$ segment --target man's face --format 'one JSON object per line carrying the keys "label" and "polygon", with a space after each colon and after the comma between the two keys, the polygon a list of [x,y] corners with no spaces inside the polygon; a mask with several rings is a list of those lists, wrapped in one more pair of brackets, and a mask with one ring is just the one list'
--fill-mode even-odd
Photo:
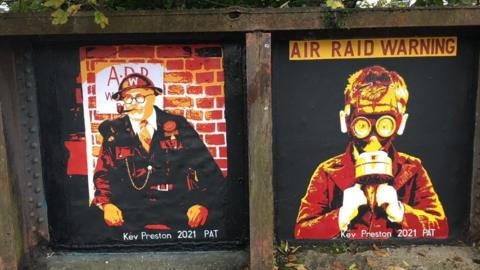
{"label": "man's face", "polygon": [[122,93],[122,99],[124,104],[124,108],[128,115],[135,120],[139,121],[147,119],[152,113],[154,109],[155,97],[154,91],[151,89],[140,88],[131,89],[126,91]]}
{"label": "man's face", "polygon": [[377,113],[373,114],[363,113],[358,113],[354,112],[348,122],[349,128],[349,132],[354,144],[359,152],[383,151],[387,152],[394,138],[399,126],[400,120],[398,115],[393,112]]}

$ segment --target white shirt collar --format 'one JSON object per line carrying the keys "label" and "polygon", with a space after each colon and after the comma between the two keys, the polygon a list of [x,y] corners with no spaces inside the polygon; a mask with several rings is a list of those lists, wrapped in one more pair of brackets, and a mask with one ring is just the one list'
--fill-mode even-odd
{"label": "white shirt collar", "polygon": [[[148,123],[147,127],[149,131],[151,136],[153,136],[153,132],[157,130],[157,123],[156,112],[154,109],[152,113],[146,120]],[[141,133],[140,132],[140,121],[133,119],[132,119],[129,114],[129,119],[132,126],[132,128],[135,134]]]}

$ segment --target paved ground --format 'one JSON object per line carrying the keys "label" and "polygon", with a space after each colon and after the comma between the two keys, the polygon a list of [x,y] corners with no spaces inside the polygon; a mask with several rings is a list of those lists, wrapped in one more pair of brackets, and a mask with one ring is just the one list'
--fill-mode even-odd
{"label": "paved ground", "polygon": [[302,270],[306,269],[313,270],[319,269],[324,270],[444,270],[452,270],[456,269],[463,270],[475,270],[480,269],[480,249],[468,246],[441,246],[423,245],[421,246],[385,247],[372,246],[352,248],[343,246],[331,247],[320,247],[302,250],[302,247],[292,256],[290,256],[290,263],[287,256],[283,264],[290,267],[279,266],[279,269],[295,269]]}
{"label": "paved ground", "polygon": [[[480,270],[480,249],[466,245],[446,246],[423,245],[417,246],[385,247],[373,245],[354,246],[338,245],[329,245],[329,246],[305,248],[301,246],[296,252],[293,247],[288,247],[289,252],[283,255],[277,251],[278,270],[287,270],[395,270]],[[104,269],[135,270],[139,269],[186,270],[238,270],[248,269],[248,253],[244,251],[210,251],[208,252],[155,252],[105,253],[50,253],[33,269],[63,270]]]}
{"label": "paved ground", "polygon": [[155,252],[157,253],[145,252],[115,253],[60,253],[50,254],[42,261],[42,265],[38,265],[35,269],[62,270],[93,270],[97,269],[134,270],[184,270],[188,269],[197,270],[230,270],[244,269],[248,262],[248,256],[246,252],[240,251],[211,251],[207,252]]}

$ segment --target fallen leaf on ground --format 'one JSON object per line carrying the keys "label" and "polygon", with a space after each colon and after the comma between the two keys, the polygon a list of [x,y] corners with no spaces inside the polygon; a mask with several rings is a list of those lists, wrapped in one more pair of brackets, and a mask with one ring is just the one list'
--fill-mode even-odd
{"label": "fallen leaf on ground", "polygon": [[344,270],[346,269],[344,265],[340,262],[338,261],[334,261],[332,264],[330,269],[333,270]]}
{"label": "fallen leaf on ground", "polygon": [[302,264],[288,263],[284,265],[286,266],[284,267],[295,268],[297,270],[309,270]]}
{"label": "fallen leaf on ground", "polygon": [[297,259],[298,258],[294,255],[288,255],[288,261],[291,262],[295,262]]}
{"label": "fallen leaf on ground", "polygon": [[375,244],[372,245],[372,246],[374,250],[380,250],[380,248]]}
{"label": "fallen leaf on ground", "polygon": [[349,267],[348,270],[357,270],[358,268],[357,269],[357,264],[356,263],[352,263]]}
{"label": "fallen leaf on ground", "polygon": [[455,256],[454,258],[453,256],[453,260],[459,262],[463,262],[463,259],[460,257],[459,256]]}
{"label": "fallen leaf on ground", "polygon": [[426,254],[422,252],[417,252],[417,254],[423,257],[426,257]]}
{"label": "fallen leaf on ground", "polygon": [[296,252],[300,249],[301,246],[296,246],[298,247],[294,247],[291,251],[292,254]]}
{"label": "fallen leaf on ground", "polygon": [[410,266],[408,262],[404,260],[404,261],[401,262],[404,264],[404,266],[409,267]]}
{"label": "fallen leaf on ground", "polygon": [[370,257],[367,257],[367,265],[372,268],[378,267],[379,266],[379,262]]}
{"label": "fallen leaf on ground", "polygon": [[405,269],[399,266],[389,266],[388,265],[387,270],[405,270]]}
{"label": "fallen leaf on ground", "polygon": [[389,256],[388,252],[387,252],[383,250],[374,250],[374,253],[378,256],[382,257],[386,257]]}

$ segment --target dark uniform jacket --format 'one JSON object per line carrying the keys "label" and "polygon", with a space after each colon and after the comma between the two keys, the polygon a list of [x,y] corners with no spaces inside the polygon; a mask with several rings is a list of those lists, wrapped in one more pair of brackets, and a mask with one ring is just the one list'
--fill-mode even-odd
{"label": "dark uniform jacket", "polygon": [[137,229],[149,224],[164,225],[173,229],[178,228],[188,229],[187,210],[192,206],[198,204],[207,208],[209,212],[207,223],[220,219],[220,205],[223,198],[225,183],[223,175],[204,144],[197,133],[183,117],[170,114],[155,107],[157,122],[157,128],[153,135],[149,153],[143,148],[138,137],[134,132],[128,116],[124,116],[117,119],[104,121],[99,128],[103,138],[103,142],[94,175],[95,192],[94,205],[113,203],[122,211],[126,228]]}

